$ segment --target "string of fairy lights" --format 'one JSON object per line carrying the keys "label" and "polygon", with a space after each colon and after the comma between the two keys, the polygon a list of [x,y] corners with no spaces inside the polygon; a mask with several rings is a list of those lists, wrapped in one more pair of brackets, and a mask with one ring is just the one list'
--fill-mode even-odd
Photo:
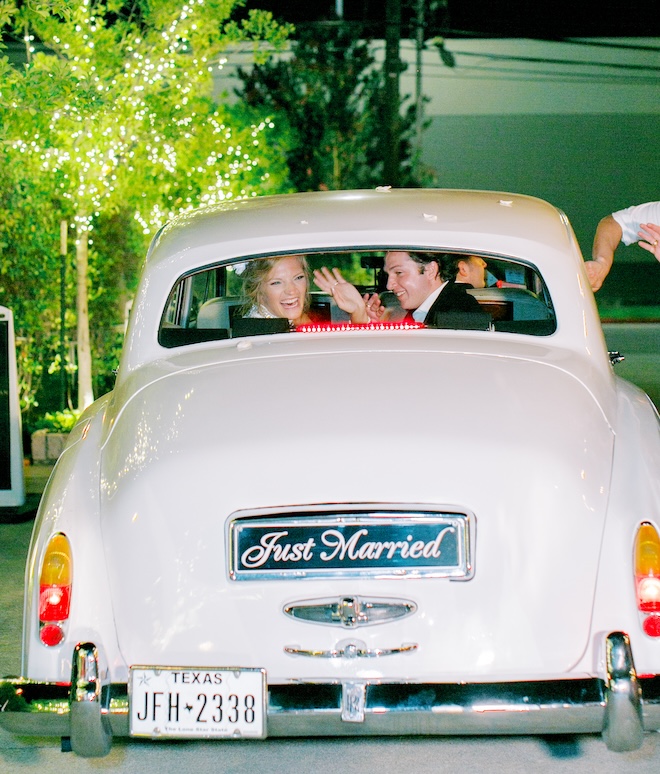
{"label": "string of fairy lights", "polygon": [[[227,58],[219,54],[213,58],[194,51],[194,37],[203,21],[205,0],[188,0],[160,31],[124,42],[115,40],[113,32],[93,11],[91,0],[81,0],[74,13],[71,36],[52,34],[52,47],[61,62],[65,62],[77,88],[59,108],[53,111],[43,133],[26,134],[12,145],[16,151],[37,157],[43,171],[59,175],[61,195],[74,203],[77,238],[89,232],[105,201],[117,196],[129,176],[145,172],[153,179],[169,176],[171,188],[177,189],[165,201],[151,201],[145,194],[143,207],[137,207],[134,216],[145,234],[153,233],[173,216],[199,205],[257,195],[258,191],[247,188],[241,181],[260,166],[260,149],[265,134],[276,126],[271,118],[234,129],[217,110],[211,116],[194,109],[201,94],[211,94],[213,70],[224,68]],[[190,149],[198,149],[202,157],[190,163]],[[25,41],[34,55],[34,36],[27,35]],[[258,181],[268,180],[268,171],[263,169]],[[25,67],[36,67],[36,56]]]}

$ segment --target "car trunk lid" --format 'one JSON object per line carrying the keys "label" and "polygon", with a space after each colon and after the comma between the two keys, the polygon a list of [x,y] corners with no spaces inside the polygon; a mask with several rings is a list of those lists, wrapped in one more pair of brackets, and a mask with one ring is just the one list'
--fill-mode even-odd
{"label": "car trunk lid", "polygon": [[[553,675],[570,671],[588,645],[591,610],[609,485],[613,433],[599,404],[566,362],[476,353],[362,351],[246,359],[184,369],[148,384],[125,406],[104,446],[102,493],[105,533],[120,646],[127,663],[196,664],[266,666],[271,679],[372,675],[418,679],[482,679]],[[258,580],[231,577],[231,527],[243,517],[270,520],[274,529],[302,512],[331,526],[336,511],[378,513],[384,509],[401,517],[428,512],[465,514],[475,531],[469,548],[474,577],[460,581],[414,573],[334,572],[324,578],[303,573],[299,563],[283,563],[283,574]],[[283,612],[288,605],[329,599],[412,601],[415,612],[384,624],[360,626],[304,621]],[[406,655],[374,658],[291,657],[287,646],[326,654],[351,638],[369,651],[416,644]]]}

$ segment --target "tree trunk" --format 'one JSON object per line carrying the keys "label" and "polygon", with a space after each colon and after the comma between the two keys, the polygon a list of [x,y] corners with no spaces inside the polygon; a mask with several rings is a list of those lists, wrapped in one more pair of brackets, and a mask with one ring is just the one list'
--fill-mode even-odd
{"label": "tree trunk", "polygon": [[79,223],[83,224],[76,243],[77,289],[77,316],[78,408],[83,410],[94,401],[92,382],[92,364],[90,340],[88,304],[88,232],[85,226],[87,218],[79,216]]}
{"label": "tree trunk", "polygon": [[401,68],[400,53],[401,21],[401,0],[386,0],[386,45],[384,65],[385,81],[385,111],[383,127],[384,131],[384,175],[383,184],[395,187],[399,185],[400,171],[399,145],[400,141],[400,90],[399,85]]}

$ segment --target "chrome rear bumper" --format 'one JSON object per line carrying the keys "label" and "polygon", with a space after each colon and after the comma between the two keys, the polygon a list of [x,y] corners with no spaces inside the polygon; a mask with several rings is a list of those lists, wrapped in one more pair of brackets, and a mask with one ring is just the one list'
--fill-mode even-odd
{"label": "chrome rear bumper", "polygon": [[[602,733],[608,748],[619,752],[640,747],[644,730],[660,730],[660,676],[640,679],[636,676],[627,634],[615,632],[606,637],[608,679],[572,679],[548,681],[456,684],[426,683],[372,684],[358,681],[339,683],[298,683],[268,686],[267,736],[460,735],[493,735]],[[96,649],[87,642],[76,649],[71,687],[17,679],[0,682],[0,724],[8,731],[24,736],[70,736],[73,750],[82,756],[95,757],[108,753],[112,736],[129,736],[129,708],[126,684],[101,686],[98,680]]]}

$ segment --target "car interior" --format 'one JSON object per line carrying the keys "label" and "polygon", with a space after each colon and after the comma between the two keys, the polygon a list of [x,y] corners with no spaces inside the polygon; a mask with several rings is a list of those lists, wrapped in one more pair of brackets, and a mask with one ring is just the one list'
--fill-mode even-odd
{"label": "car interior", "polygon": [[[400,307],[395,294],[387,289],[387,275],[383,269],[385,250],[339,250],[305,253],[303,257],[306,267],[308,295],[308,315],[313,323],[295,326],[285,317],[255,313],[255,304],[248,299],[247,278],[254,266],[253,262],[293,255],[285,253],[226,261],[183,276],[175,283],[162,316],[158,343],[169,348],[215,340],[282,333],[315,333],[363,327],[367,325],[353,325],[347,313],[339,308],[333,296],[314,285],[313,271],[322,267],[339,269],[343,278],[357,287],[361,294],[378,293],[385,312],[378,321],[378,330],[410,328],[411,335],[418,329],[428,327],[422,324],[404,325],[405,310]],[[556,321],[551,300],[541,276],[532,265],[503,257],[472,253],[486,260],[485,287],[468,289],[480,304],[481,313],[447,312],[435,321],[434,328],[493,331],[539,336],[551,335],[556,330]]]}

